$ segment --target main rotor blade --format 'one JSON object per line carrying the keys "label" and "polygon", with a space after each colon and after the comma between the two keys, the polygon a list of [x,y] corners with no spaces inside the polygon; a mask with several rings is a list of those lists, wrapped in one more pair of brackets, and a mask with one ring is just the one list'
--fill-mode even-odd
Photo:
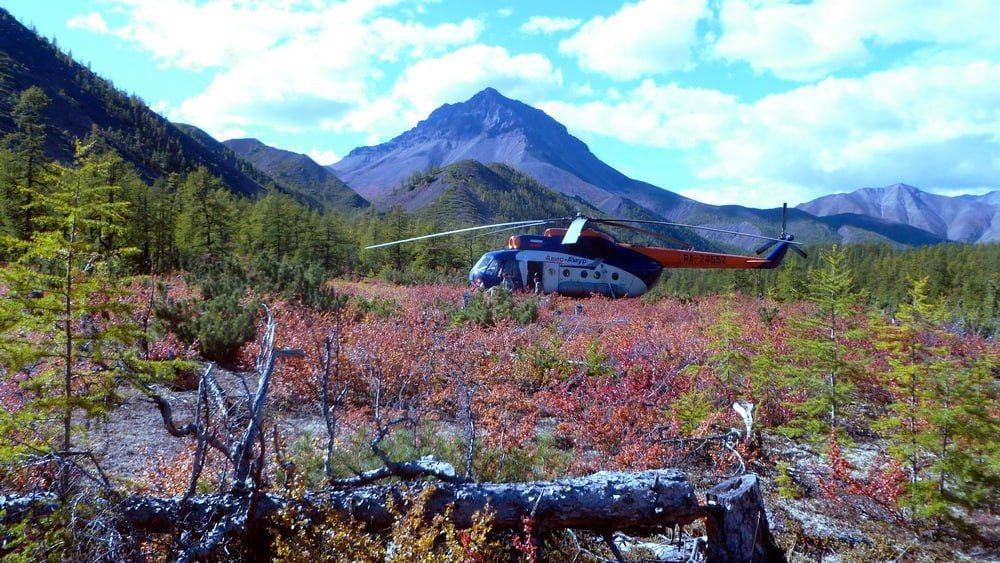
{"label": "main rotor blade", "polygon": [[796,246],[791,246],[790,248],[796,252],[804,259],[808,258],[807,253],[798,247]]}
{"label": "main rotor blade", "polygon": [[648,224],[652,224],[681,227],[704,230],[714,232],[743,236],[765,240],[783,242],[787,242],[791,245],[800,245],[801,243],[790,241],[786,241],[780,238],[753,234],[711,227],[664,221],[625,219],[616,218],[612,219],[589,219],[593,222],[601,223],[609,221]]}
{"label": "main rotor blade", "polygon": [[553,220],[551,219],[541,220],[540,219],[531,220],[501,223],[458,229],[437,233],[420,236],[367,246],[365,249],[371,249],[383,247],[437,237],[491,228],[511,226],[521,226],[532,225],[541,222],[548,222]]}
{"label": "main rotor blade", "polygon": [[690,243],[689,243],[668,235],[617,222],[607,221],[601,221],[605,225],[625,229],[661,239],[684,247],[691,247]]}
{"label": "main rotor blade", "polygon": [[782,224],[781,231],[782,235],[786,234],[787,230],[787,202],[784,202],[782,209]]}
{"label": "main rotor blade", "polygon": [[574,244],[576,243],[588,219],[587,217],[582,217],[582,216],[574,219],[567,230],[562,241],[562,245]]}
{"label": "main rotor blade", "polygon": [[485,233],[480,233],[473,236],[473,238],[479,238],[507,231],[515,230],[523,228],[542,226],[543,225],[554,223],[556,221],[538,221],[538,222],[521,225],[512,226],[499,229]]}

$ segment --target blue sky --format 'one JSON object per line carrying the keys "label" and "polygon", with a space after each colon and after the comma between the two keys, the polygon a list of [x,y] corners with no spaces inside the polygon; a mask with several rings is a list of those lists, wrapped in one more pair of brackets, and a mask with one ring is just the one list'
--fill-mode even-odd
{"label": "blue sky", "polygon": [[5,7],[122,89],[137,94],[170,119],[195,124],[220,139],[251,135],[269,144],[309,154],[327,165],[357,146],[384,141],[412,126],[440,104],[462,101],[487,85],[545,110],[584,140],[599,157],[629,175],[707,202],[772,206],[784,200],[795,204],[826,193],[901,182],[944,193],[980,193],[1000,186],[1000,7],[996,0],[909,1],[897,0],[681,0],[504,2],[389,0],[5,0]]}

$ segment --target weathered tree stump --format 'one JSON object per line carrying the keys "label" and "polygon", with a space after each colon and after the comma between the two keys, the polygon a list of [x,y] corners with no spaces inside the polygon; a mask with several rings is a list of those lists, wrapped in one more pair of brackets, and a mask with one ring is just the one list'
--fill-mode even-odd
{"label": "weathered tree stump", "polygon": [[749,474],[727,480],[712,488],[706,495],[708,501],[704,509],[708,516],[706,520],[708,535],[707,553],[709,561],[722,563],[731,562],[786,562],[784,553],[773,540],[764,507],[757,475]]}

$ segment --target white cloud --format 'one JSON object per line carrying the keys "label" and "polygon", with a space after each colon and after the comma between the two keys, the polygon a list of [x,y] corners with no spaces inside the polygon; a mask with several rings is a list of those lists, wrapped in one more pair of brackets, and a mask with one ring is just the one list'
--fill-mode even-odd
{"label": "white cloud", "polygon": [[319,18],[313,19],[315,12],[288,9],[292,7],[304,6],[306,2],[274,0],[266,0],[256,3],[233,2],[226,0],[210,0],[200,3],[193,0],[109,0],[114,8],[127,18],[124,25],[110,30],[114,35],[133,43],[152,54],[161,64],[192,69],[227,66],[243,58],[263,53],[290,37],[311,32],[320,24]]}
{"label": "white cloud", "polygon": [[507,17],[511,16],[514,12],[513,8],[508,7],[499,8],[496,12],[498,16],[503,17]]}
{"label": "white cloud", "polygon": [[375,98],[340,119],[326,124],[328,128],[340,131],[370,132],[369,140],[380,139],[399,133],[425,117],[434,109],[443,103],[461,101],[488,86],[494,87],[505,95],[530,102],[538,100],[552,89],[562,85],[562,75],[547,58],[538,54],[510,54],[504,47],[473,44],[435,58],[422,59],[406,69],[386,96]]}
{"label": "white cloud", "polygon": [[1000,184],[1000,116],[996,102],[1000,97],[1000,63],[977,62],[929,67],[912,66],[872,73],[863,77],[831,79],[765,97],[753,103],[739,103],[735,98],[717,91],[656,84],[650,79],[617,101],[579,104],[547,102],[542,107],[571,129],[612,137],[629,143],[687,150],[697,175],[708,184],[717,184],[730,202],[758,203],[761,196],[802,200],[831,191],[903,181],[941,190],[971,189]]}
{"label": "white cloud", "polygon": [[194,70],[210,69],[215,73],[205,89],[171,109],[170,118],[193,123],[219,137],[256,126],[266,126],[280,131],[297,132],[339,119],[368,100],[373,85],[382,78],[383,63],[404,62],[430,57],[475,40],[482,31],[482,22],[474,19],[430,25],[387,17],[381,13],[395,0],[348,0],[340,2],[321,0],[263,0],[255,3],[226,0],[110,0],[126,19],[124,26],[107,30],[150,52],[160,64]]}
{"label": "white cloud", "polygon": [[570,90],[576,95],[582,97],[594,97],[597,93],[593,85],[589,83],[574,83],[570,85]]}
{"label": "white cloud", "polygon": [[579,64],[583,69],[605,74],[618,79],[629,79],[686,68],[691,65],[692,53],[698,42],[698,22],[711,15],[706,0],[640,0],[636,3],[626,4],[609,17],[598,16],[588,21],[572,36],[560,42],[559,51],[576,57]]}
{"label": "white cloud", "polygon": [[68,19],[66,23],[67,27],[72,28],[82,29],[98,33],[106,33],[109,28],[106,22],[101,14],[97,12],[93,12],[86,14],[82,14],[74,16]]}
{"label": "white cloud", "polygon": [[816,0],[808,4],[781,0],[726,0],[718,11],[722,34],[712,48],[715,55],[728,61],[746,61],[758,72],[769,71],[781,78],[804,81],[820,79],[839,69],[863,66],[871,57],[872,47],[914,42],[929,45],[931,50],[958,48],[972,50],[974,55],[997,54],[1000,43],[997,32],[997,3],[993,0],[931,0],[916,2],[905,0]]}
{"label": "white cloud", "polygon": [[525,33],[530,34],[551,34],[562,31],[568,31],[576,28],[582,23],[580,19],[560,17],[534,16],[521,25],[520,30]]}
{"label": "white cloud", "polygon": [[337,153],[332,150],[326,149],[320,149],[314,148],[304,152],[317,163],[325,166],[339,161],[342,157]]}
{"label": "white cloud", "polygon": [[657,147],[691,148],[700,143],[718,138],[723,132],[732,129],[738,104],[735,97],[712,89],[684,88],[673,84],[658,86],[650,79],[646,79],[630,93],[615,102],[597,101],[580,104],[552,101],[542,103],[541,108],[572,129],[577,129],[616,138],[626,142]]}
{"label": "white cloud", "polygon": [[786,183],[822,191],[886,184],[898,181],[918,182],[927,187],[953,188],[1000,184],[1000,116],[996,102],[1000,97],[1000,63],[980,62],[954,66],[908,67],[873,73],[860,78],[830,79],[740,106],[738,126],[712,142],[712,163],[701,170],[704,178],[740,180],[748,184]]}

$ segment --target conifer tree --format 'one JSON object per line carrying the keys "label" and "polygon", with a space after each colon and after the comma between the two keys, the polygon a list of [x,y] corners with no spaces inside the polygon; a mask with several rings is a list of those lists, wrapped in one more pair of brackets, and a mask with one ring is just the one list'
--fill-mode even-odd
{"label": "conifer tree", "polygon": [[43,113],[51,101],[41,88],[33,86],[20,93],[11,112],[11,117],[14,123],[15,129],[7,138],[7,143],[14,155],[12,162],[14,182],[9,188],[5,198],[13,203],[17,226],[23,237],[34,229],[34,216],[40,211],[35,208],[39,203],[32,195],[42,191],[50,176],[50,165],[45,156],[46,128]]}
{"label": "conifer tree", "polygon": [[932,517],[939,525],[950,516],[953,505],[968,508],[980,506],[993,494],[1000,479],[1000,451],[994,438],[1000,431],[1000,425],[991,409],[997,398],[991,373],[997,367],[995,355],[991,356],[988,348],[979,356],[965,361],[951,353],[949,346],[954,337],[940,328],[945,312],[941,305],[928,297],[928,277],[912,280],[908,301],[903,303],[893,319],[881,326],[879,346],[887,351],[888,369],[884,376],[895,398],[879,426],[891,440],[891,451],[907,469],[910,483],[908,494],[902,499],[913,517]]}
{"label": "conifer tree", "polygon": [[302,226],[301,207],[287,195],[271,192],[251,204],[245,220],[240,222],[246,249],[263,256],[270,260],[279,261],[295,250],[299,239],[299,230]]}
{"label": "conifer tree", "polygon": [[222,188],[222,184],[203,167],[199,167],[188,175],[181,186],[179,197],[180,202],[176,220],[176,236],[179,247],[187,254],[186,259],[193,262],[199,254],[214,257],[222,256],[228,249],[232,233],[232,215],[235,205],[230,194]]}
{"label": "conifer tree", "polygon": [[16,232],[14,221],[16,216],[15,209],[15,188],[16,184],[14,176],[13,154],[5,150],[0,150],[0,236],[7,235],[14,236]]}
{"label": "conifer tree", "polygon": [[821,256],[822,267],[811,271],[807,298],[814,306],[814,312],[803,318],[792,320],[789,343],[792,350],[786,369],[787,383],[801,394],[803,400],[795,407],[799,415],[793,422],[798,429],[811,433],[813,439],[822,438],[829,432],[842,430],[844,409],[853,391],[852,377],[859,369],[858,361],[850,359],[846,352],[852,344],[860,340],[861,335],[854,321],[859,296],[852,290],[851,272],[847,265],[844,251],[835,245]]}
{"label": "conifer tree", "polygon": [[323,213],[317,212],[310,213],[306,221],[306,226],[302,234],[296,257],[300,261],[312,264],[318,264],[324,272],[345,271],[350,265],[352,241],[348,238],[349,234],[342,224],[342,219],[334,213],[328,211]]}
{"label": "conifer tree", "polygon": [[155,272],[161,271],[177,265],[178,259],[178,254],[175,235],[177,219],[178,194],[181,183],[180,175],[176,173],[170,173],[164,180],[154,183],[152,190],[152,205],[153,257],[151,261]]}
{"label": "conifer tree", "polygon": [[67,493],[70,486],[69,456],[75,455],[73,433],[77,412],[91,418],[105,413],[117,398],[116,390],[119,380],[149,376],[157,365],[137,360],[132,347],[138,335],[123,294],[124,283],[118,278],[126,249],[113,249],[101,242],[108,233],[121,233],[126,203],[111,194],[120,188],[106,183],[110,160],[87,152],[88,147],[77,147],[78,167],[71,169],[58,168],[56,178],[48,189],[31,193],[33,207],[45,212],[35,217],[37,228],[27,240],[6,236],[2,243],[3,253],[11,258],[0,271],[0,286],[7,292],[0,306],[0,375],[22,383],[24,408],[0,414],[0,461],[11,461],[17,457],[48,452],[61,461],[58,472],[60,492]]}
{"label": "conifer tree", "polygon": [[709,355],[707,360],[721,388],[717,396],[724,397],[725,404],[716,406],[728,407],[746,389],[747,377],[751,367],[751,354],[750,345],[744,337],[742,328],[739,323],[739,315],[735,308],[735,297],[730,293],[721,305],[722,311],[719,316],[706,331],[709,337]]}

